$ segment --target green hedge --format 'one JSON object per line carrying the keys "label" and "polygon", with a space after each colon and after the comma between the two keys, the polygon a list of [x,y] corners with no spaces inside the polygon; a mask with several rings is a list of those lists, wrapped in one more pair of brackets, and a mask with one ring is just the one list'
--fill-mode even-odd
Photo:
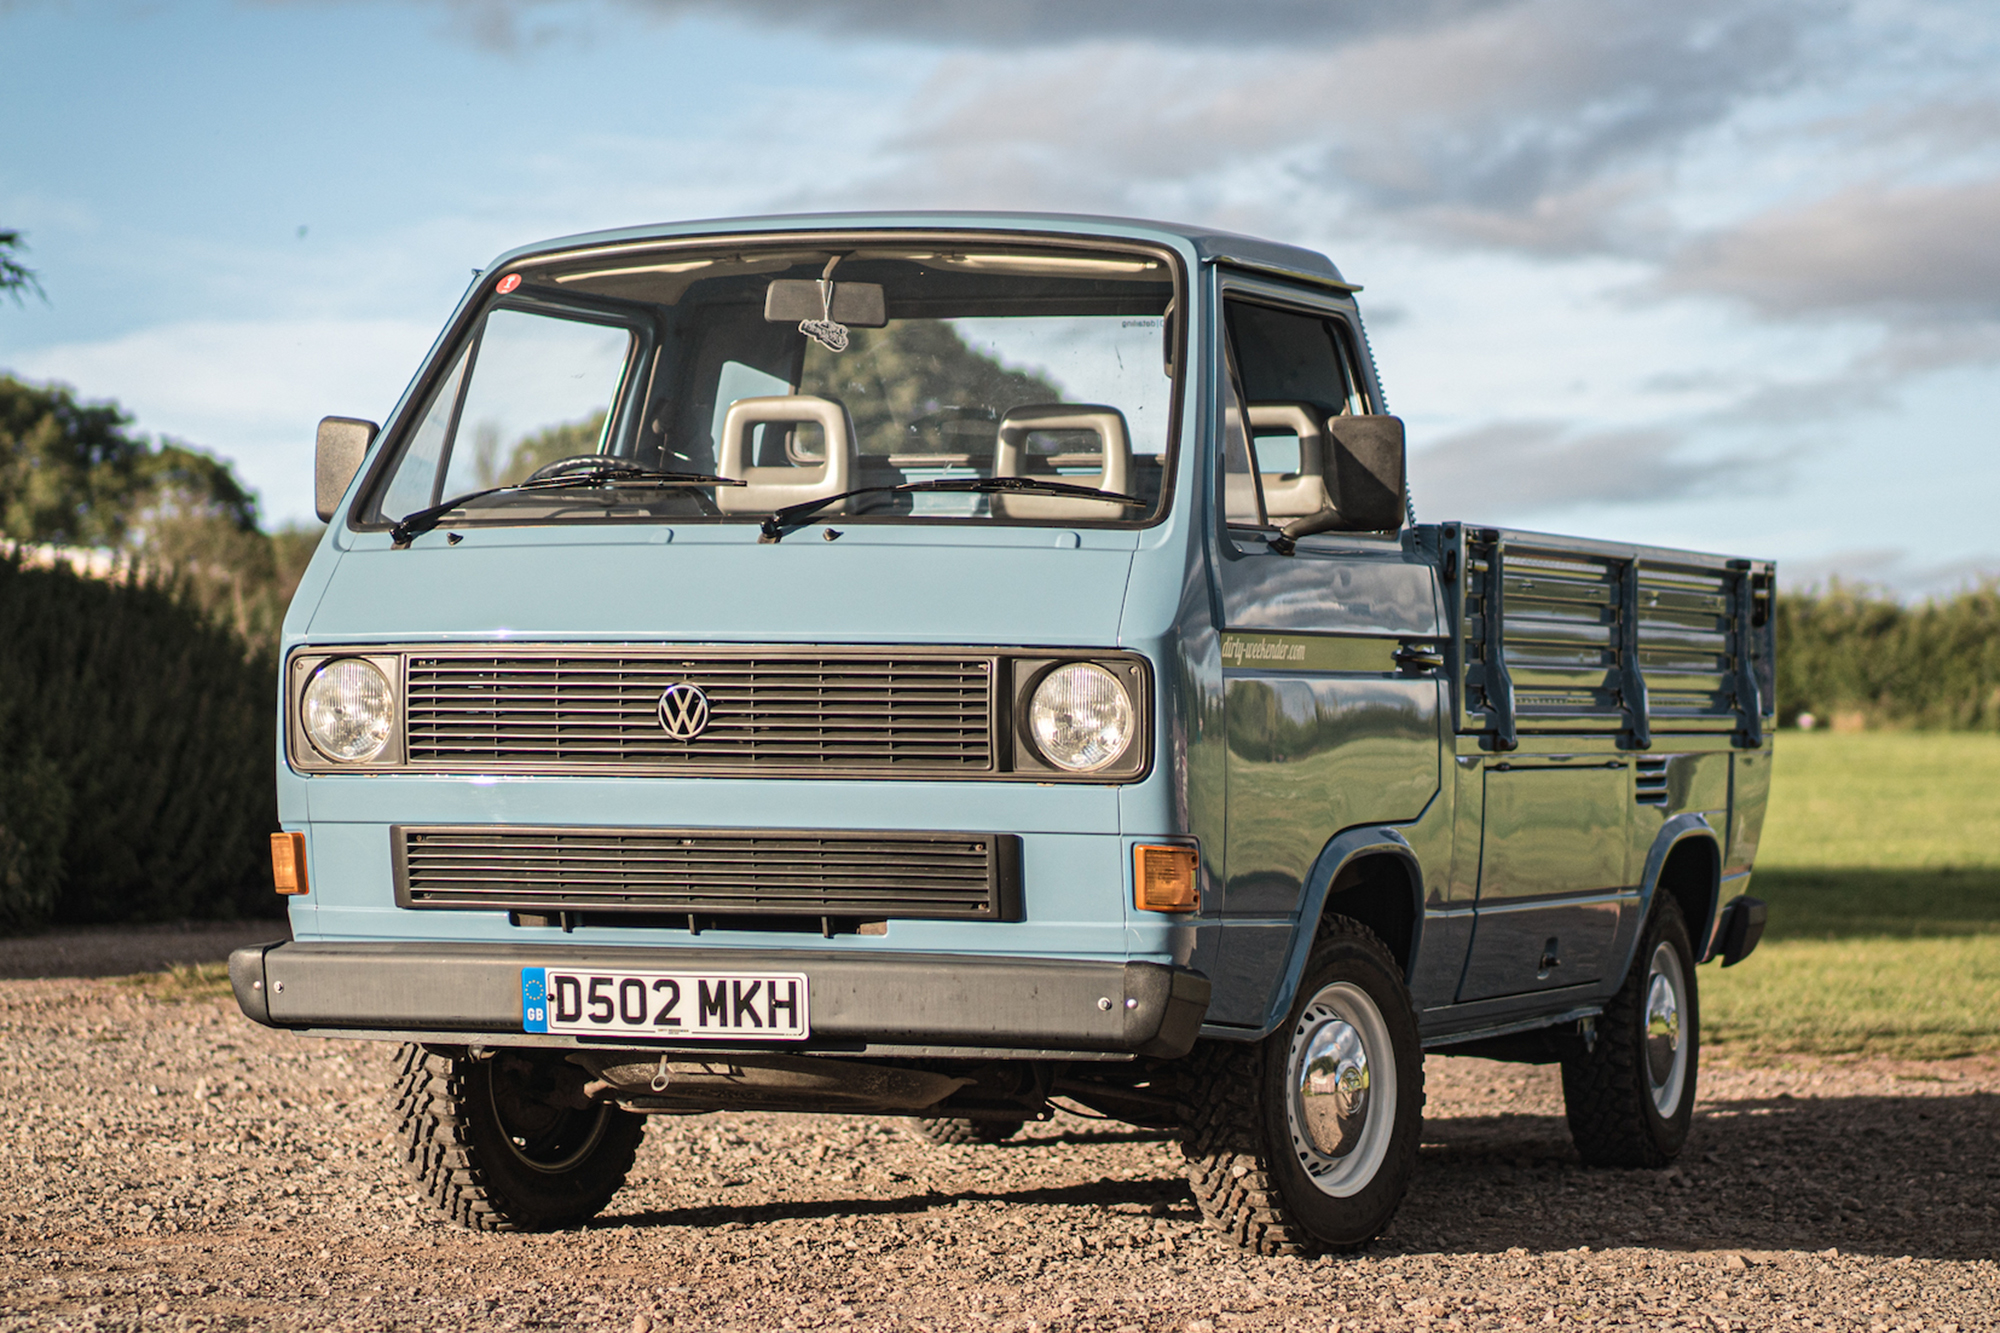
{"label": "green hedge", "polygon": [[1812,713],[1821,725],[1989,731],[2000,730],[2000,583],[1989,582],[1954,596],[1907,606],[1885,595],[1836,584],[1825,592],[1780,593],[1777,618],[1778,692],[1781,721],[1791,725],[1802,711]]}
{"label": "green hedge", "polygon": [[168,585],[88,579],[63,570],[26,569],[12,556],[0,555],[0,873],[0,931],[16,932],[47,924],[276,915],[281,901],[269,889],[267,835],[277,827],[273,774],[275,661],[252,650]]}

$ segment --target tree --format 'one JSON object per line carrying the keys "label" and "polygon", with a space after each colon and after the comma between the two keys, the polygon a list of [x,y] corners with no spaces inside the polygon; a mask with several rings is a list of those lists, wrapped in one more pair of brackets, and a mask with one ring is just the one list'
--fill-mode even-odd
{"label": "tree", "polygon": [[808,342],[801,391],[840,398],[850,411],[862,453],[943,453],[991,451],[998,417],[1015,406],[1061,401],[1061,393],[1054,385],[1032,373],[1013,370],[968,345],[950,324],[935,320],[903,320],[880,330],[852,329],[850,349],[837,355]]}
{"label": "tree", "polygon": [[82,403],[62,385],[36,386],[0,374],[0,540],[114,548],[179,581],[199,609],[258,649],[274,646],[284,610],[319,537],[320,529],[286,529],[270,536],[259,530],[257,500],[225,462],[192,447],[166,440],[155,444],[128,431],[132,419],[113,403]]}
{"label": "tree", "polygon": [[124,543],[134,503],[144,482],[148,446],[126,431],[131,419],[113,403],[80,403],[64,385],[34,386],[0,374],[0,536],[17,541],[115,547]]}
{"label": "tree", "polygon": [[46,300],[46,294],[41,287],[36,273],[19,262],[18,256],[27,249],[21,233],[14,230],[0,230],[0,291],[12,296],[17,303],[24,303],[24,292],[31,291]]}

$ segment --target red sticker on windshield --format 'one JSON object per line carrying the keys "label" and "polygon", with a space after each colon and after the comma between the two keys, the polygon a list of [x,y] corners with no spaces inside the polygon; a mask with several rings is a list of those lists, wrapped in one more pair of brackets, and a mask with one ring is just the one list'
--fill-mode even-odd
{"label": "red sticker on windshield", "polygon": [[498,281],[496,291],[500,294],[507,294],[512,292],[520,286],[521,278],[519,274],[508,274]]}

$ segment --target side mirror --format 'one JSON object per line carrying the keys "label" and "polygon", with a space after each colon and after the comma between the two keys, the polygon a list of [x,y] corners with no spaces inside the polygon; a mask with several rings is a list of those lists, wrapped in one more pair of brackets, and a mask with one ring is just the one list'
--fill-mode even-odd
{"label": "side mirror", "polygon": [[1405,497],[1406,438],[1402,419],[1386,415],[1338,415],[1327,418],[1327,450],[1323,465],[1326,484],[1335,506],[1287,524],[1270,544],[1282,553],[1289,553],[1298,537],[1329,531],[1360,532],[1392,532],[1401,528],[1406,514]]}
{"label": "side mirror", "polygon": [[363,420],[329,416],[320,420],[317,431],[315,461],[315,510],[320,522],[330,522],[340,501],[362,465],[368,449],[379,430],[377,423]]}
{"label": "side mirror", "polygon": [[1404,423],[1399,417],[1384,415],[1341,416],[1328,418],[1328,433],[1332,448],[1326,462],[1329,487],[1343,521],[1342,530],[1368,532],[1400,530],[1406,516],[1405,495],[1406,440]]}

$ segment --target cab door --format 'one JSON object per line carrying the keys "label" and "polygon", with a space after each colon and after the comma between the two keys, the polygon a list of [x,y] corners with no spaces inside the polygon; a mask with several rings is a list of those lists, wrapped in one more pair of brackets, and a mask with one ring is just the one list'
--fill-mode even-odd
{"label": "cab door", "polygon": [[1438,677],[1400,664],[1435,646],[1440,629],[1433,565],[1393,533],[1328,533],[1300,538],[1290,555],[1269,543],[1279,525],[1328,502],[1314,453],[1326,416],[1369,410],[1351,327],[1336,309],[1256,286],[1226,300],[1226,357],[1218,372],[1225,419],[1217,491],[1221,519],[1213,559],[1220,614],[1227,744],[1223,927],[1211,1022],[1260,1024],[1282,973],[1311,867],[1329,838],[1359,824],[1413,820],[1438,790],[1442,716]]}

